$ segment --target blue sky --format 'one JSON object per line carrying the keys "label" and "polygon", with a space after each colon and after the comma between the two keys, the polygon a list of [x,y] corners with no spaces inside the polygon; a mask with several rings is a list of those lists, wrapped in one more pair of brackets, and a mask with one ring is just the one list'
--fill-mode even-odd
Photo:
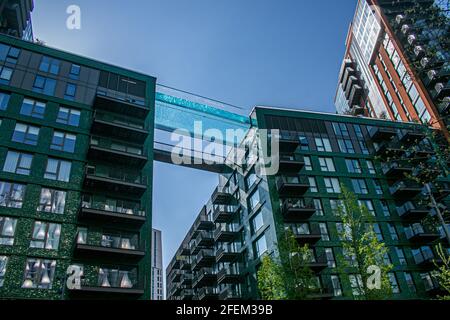
{"label": "blue sky", "polygon": [[[35,36],[51,46],[149,74],[158,78],[159,83],[230,103],[249,110],[256,105],[264,105],[334,112],[333,102],[339,69],[345,49],[345,39],[357,0],[132,0],[125,1],[99,0],[36,0],[33,18]],[[163,230],[164,262],[166,266],[197,214],[212,192],[218,181],[217,175],[159,163],[155,163],[153,220],[155,227]],[[81,30],[67,30],[66,25],[66,8],[73,3],[81,8]]]}

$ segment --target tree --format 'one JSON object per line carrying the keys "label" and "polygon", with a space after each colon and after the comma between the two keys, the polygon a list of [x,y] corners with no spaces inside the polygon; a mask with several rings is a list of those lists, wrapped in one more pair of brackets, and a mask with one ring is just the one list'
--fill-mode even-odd
{"label": "tree", "polygon": [[438,297],[443,300],[450,300],[450,255],[446,254],[441,243],[436,248],[438,255],[442,262],[440,265],[434,261],[434,263],[437,268],[437,272],[435,276],[440,285],[446,292],[445,296]]}
{"label": "tree", "polygon": [[[360,206],[355,195],[342,185],[341,205],[338,206],[338,214],[342,221],[343,228],[338,232],[341,239],[343,254],[338,256],[339,264],[339,272],[342,274],[351,274],[355,276],[355,280],[352,286],[356,292],[355,299],[369,300],[386,299],[392,294],[391,286],[388,273],[392,270],[392,265],[384,262],[388,249],[382,241],[379,241],[373,228],[374,219],[365,205]],[[374,270],[380,270],[379,277],[373,277]]]}
{"label": "tree", "polygon": [[282,230],[282,235],[278,242],[278,257],[275,259],[267,255],[262,258],[262,264],[257,274],[258,286],[263,300],[301,300],[312,299],[314,293],[321,289],[314,274],[308,264],[314,261],[314,257],[310,248],[306,245],[302,247],[298,245],[293,233],[290,229]]}

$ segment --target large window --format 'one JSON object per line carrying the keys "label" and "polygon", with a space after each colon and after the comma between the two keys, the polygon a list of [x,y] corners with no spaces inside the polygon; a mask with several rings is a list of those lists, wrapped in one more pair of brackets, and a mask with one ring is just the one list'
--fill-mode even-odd
{"label": "large window", "polygon": [[341,136],[349,136],[348,128],[347,127],[345,123],[336,123],[334,122],[332,123],[335,134]]}
{"label": "large window", "polygon": [[80,65],[72,64],[69,75],[69,78],[73,80],[78,80],[80,75],[81,67],[79,66]]}
{"label": "large window", "polygon": [[416,288],[415,283],[413,279],[412,274],[408,272],[404,272],[405,282],[407,283],[409,290],[411,293],[415,293],[417,291]]}
{"label": "large window", "polygon": [[311,163],[311,158],[308,156],[304,156],[305,170],[307,171],[311,171],[313,170],[312,161]]}
{"label": "large window", "polygon": [[407,265],[407,262],[404,251],[403,249],[399,247],[395,247],[395,249],[400,265]]}
{"label": "large window", "polygon": [[252,220],[253,233],[255,234],[256,233],[264,226],[264,224],[262,212],[259,212]]}
{"label": "large window", "polygon": [[37,248],[51,250],[58,250],[60,237],[61,233],[61,224],[48,223],[39,221],[36,221],[34,225],[32,237],[30,244],[30,248]]}
{"label": "large window", "polygon": [[18,60],[21,50],[15,47],[9,46],[4,44],[0,44],[0,61],[2,61],[13,64],[16,64]]}
{"label": "large window", "polygon": [[351,179],[352,184],[354,192],[358,194],[368,194],[369,191],[368,190],[367,185],[364,179]]}
{"label": "large window", "polygon": [[365,207],[372,216],[375,216],[376,214],[373,204],[372,200],[358,200],[358,203],[360,207]]}
{"label": "large window", "polygon": [[395,273],[391,273],[393,272],[389,273],[388,274],[388,275],[392,290],[392,293],[396,294],[400,293],[400,289],[398,283]]}
{"label": "large window", "polygon": [[321,171],[328,172],[335,172],[335,168],[334,163],[332,158],[327,158],[319,157],[319,162],[321,170]]}
{"label": "large window", "polygon": [[368,160],[366,160],[366,164],[368,168],[369,173],[372,174],[376,174],[375,166],[373,162],[374,161]]}
{"label": "large window", "polygon": [[115,248],[129,250],[139,250],[139,238],[137,234],[126,233],[118,232],[107,232],[102,235],[101,246],[111,248]]}
{"label": "large window", "polygon": [[341,193],[341,190],[338,178],[329,178],[325,177],[324,180],[325,186],[328,193]]}
{"label": "large window", "polygon": [[8,262],[8,257],[6,256],[0,256],[0,288],[3,287],[4,283],[5,276],[6,274],[6,270]]}
{"label": "large window", "polygon": [[23,115],[30,116],[36,118],[43,119],[45,113],[46,105],[45,103],[30,99],[26,98],[23,101],[20,112]]}
{"label": "large window", "polygon": [[71,109],[64,107],[60,107],[58,113],[57,117],[56,122],[76,127],[80,126],[79,125],[81,112],[79,110]]}
{"label": "large window", "polygon": [[260,257],[262,254],[266,252],[268,248],[267,247],[266,237],[264,233],[259,239],[255,241],[255,249],[256,257]]}
{"label": "large window", "polygon": [[14,208],[18,208],[18,209],[22,208],[25,191],[26,188],[25,185],[0,181],[0,206]]}
{"label": "large window", "polygon": [[37,127],[32,126],[19,123],[17,123],[13,134],[12,141],[36,146],[38,142],[39,132],[39,128]]}
{"label": "large window", "polygon": [[17,223],[17,219],[12,218],[8,217],[0,217],[0,245],[5,245],[10,246],[14,245],[14,239],[16,228]]}
{"label": "large window", "polygon": [[47,56],[43,56],[40,65],[39,70],[43,72],[52,73],[50,74],[58,75],[60,67],[60,60],[55,59]]}
{"label": "large window", "polygon": [[316,148],[317,146],[317,151],[324,152],[332,152],[332,150],[330,142],[328,138],[315,138]]}
{"label": "large window", "polygon": [[358,173],[358,174],[362,173],[361,167],[358,159],[345,159],[346,164],[348,172],[351,173]]}
{"label": "large window", "polygon": [[0,110],[6,110],[8,106],[10,98],[10,95],[3,92],[0,92]]}
{"label": "large window", "polygon": [[341,152],[344,153],[351,153],[351,154],[355,153],[355,151],[351,140],[349,139],[338,139],[337,141]]}
{"label": "large window", "polygon": [[9,84],[10,79],[11,80],[13,72],[13,69],[6,67],[4,67],[0,66],[0,83],[3,84]]}
{"label": "large window", "polygon": [[334,292],[334,296],[338,297],[343,295],[341,283],[338,275],[331,275],[331,281],[333,288]]}
{"label": "large window", "polygon": [[319,223],[319,228],[321,236],[321,240],[325,241],[329,241],[330,239],[328,231],[327,224],[325,223]]}
{"label": "large window", "polygon": [[259,191],[257,188],[249,198],[249,204],[248,202],[249,207],[249,211],[251,211],[255,209],[260,202],[260,198]]}
{"label": "large window", "polygon": [[53,260],[31,258],[27,259],[26,266],[24,274],[24,280],[21,288],[29,288],[48,289],[52,288],[56,265],[56,261]]}
{"label": "large window", "polygon": [[55,131],[53,135],[52,142],[50,148],[54,150],[62,151],[72,153],[74,153],[75,149],[76,141],[76,136],[72,134],[70,134],[63,132]]}
{"label": "large window", "polygon": [[325,248],[325,254],[327,259],[328,267],[333,268],[337,267],[336,266],[335,258],[334,256],[333,249],[331,248]]}
{"label": "large window", "polygon": [[247,191],[255,184],[257,180],[257,176],[253,169],[245,179],[246,183]]}
{"label": "large window", "polygon": [[330,203],[331,211],[334,216],[339,216],[340,214],[339,207],[341,211],[345,209],[343,200],[339,199],[329,199]]}
{"label": "large window", "polygon": [[76,93],[77,89],[77,85],[72,83],[67,83],[64,98],[67,100],[73,101],[75,98]]}
{"label": "large window", "polygon": [[137,284],[137,268],[123,268],[117,269],[105,268],[101,267],[103,268],[99,268],[98,281],[98,286],[102,287],[125,288],[134,288]]}
{"label": "large window", "polygon": [[33,157],[33,155],[24,153],[20,153],[12,151],[8,151],[4,166],[2,171],[6,172],[24,175],[30,175],[31,168]]}
{"label": "large window", "polygon": [[314,199],[313,200],[314,207],[316,210],[316,215],[319,216],[323,216],[324,214],[324,212],[321,199],[317,198],[316,198]]}
{"label": "large window", "polygon": [[65,204],[66,200],[66,192],[44,188],[41,191],[40,201],[39,206],[37,210],[43,212],[62,214],[64,213]]}
{"label": "large window", "polygon": [[374,187],[376,194],[381,195],[383,194],[383,191],[382,186],[379,180],[372,180],[373,182]]}
{"label": "large window", "polygon": [[56,85],[56,80],[54,79],[48,78],[38,75],[37,74],[33,87],[33,91],[35,92],[53,96],[55,91]]}
{"label": "large window", "polygon": [[47,164],[46,170],[44,176],[44,178],[52,180],[55,180],[65,182],[69,182],[70,178],[71,166],[71,162],[56,159],[50,158],[49,157]]}
{"label": "large window", "polygon": [[318,189],[315,177],[308,177],[309,187],[309,191],[312,193],[317,193],[318,191]]}

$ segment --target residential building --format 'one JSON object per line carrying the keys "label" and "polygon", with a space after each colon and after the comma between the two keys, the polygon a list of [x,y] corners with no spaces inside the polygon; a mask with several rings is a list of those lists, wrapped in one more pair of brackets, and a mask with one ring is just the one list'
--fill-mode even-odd
{"label": "residential building", "polygon": [[152,266],[151,291],[152,293],[151,300],[164,300],[163,268],[162,247],[162,233],[160,230],[152,229],[152,240],[151,244],[152,248],[152,260],[151,258]]}
{"label": "residential building", "polygon": [[[410,181],[401,173],[412,168],[400,168],[390,163],[384,156],[386,150],[397,150],[411,142],[411,137],[420,140],[424,152],[430,152],[425,135],[419,129],[417,124],[367,118],[261,107],[256,107],[251,114],[253,128],[249,131],[279,130],[279,169],[277,175],[265,175],[261,163],[269,163],[267,156],[261,161],[250,160],[241,165],[232,166],[220,176],[219,185],[201,211],[166,269],[167,298],[172,300],[237,299],[258,299],[257,276],[262,254],[268,254],[277,259],[279,250],[277,245],[286,228],[291,228],[299,245],[308,244],[313,250],[314,260],[309,266],[317,276],[317,292],[309,298],[332,299],[353,299],[355,293],[352,287],[357,279],[354,275],[340,273],[338,256],[344,255],[339,231],[343,226],[337,211],[341,194],[341,185],[345,185],[374,216],[374,229],[378,238],[384,242],[389,250],[385,262],[394,266],[390,276],[394,299],[428,299],[441,291],[431,274],[435,267],[432,262],[436,255],[433,244],[439,243],[444,236],[439,226],[430,229],[421,222],[424,217],[435,215],[434,211],[422,203],[422,187]],[[443,182],[445,192],[438,198],[444,203],[450,193],[448,182]],[[404,153],[401,157],[415,157]]]}
{"label": "residential building", "polygon": [[[0,290],[0,297],[18,299],[151,299],[151,211],[155,78],[122,68],[8,36],[0,35],[0,60]],[[66,275],[69,265],[80,269],[80,286],[66,286],[67,281],[76,282],[72,274]]]}
{"label": "residential building", "polygon": [[359,0],[354,18],[350,26],[346,42],[346,50],[339,77],[335,103],[338,113],[358,115],[390,119],[398,121],[430,123],[434,127],[444,130],[444,134],[449,137],[447,128],[450,102],[450,72],[450,53],[448,49],[449,21],[448,13],[433,0],[417,1]]}
{"label": "residential building", "polygon": [[24,40],[33,41],[33,33],[31,19],[31,13],[34,8],[34,0],[4,0],[0,2],[0,32],[8,35],[20,38]]}

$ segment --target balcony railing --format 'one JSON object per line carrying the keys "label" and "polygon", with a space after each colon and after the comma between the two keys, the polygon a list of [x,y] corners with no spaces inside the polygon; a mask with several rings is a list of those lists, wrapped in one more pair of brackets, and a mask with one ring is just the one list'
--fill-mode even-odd
{"label": "balcony railing", "polygon": [[369,135],[373,141],[378,141],[389,140],[393,138],[397,133],[395,128],[387,127],[372,127],[369,131]]}
{"label": "balcony railing", "polygon": [[126,141],[132,141],[139,144],[144,143],[149,134],[149,130],[144,122],[140,120],[115,115],[96,111],[94,114],[94,121],[91,129],[93,134],[96,135],[111,137]]}
{"label": "balcony railing", "polygon": [[213,217],[214,223],[222,223],[227,222],[233,219],[239,210],[239,206],[233,206],[219,205],[214,208]]}
{"label": "balcony railing", "polygon": [[239,226],[236,224],[220,224],[214,232],[214,240],[217,242],[230,242],[234,240],[240,233],[239,230]]}
{"label": "balcony railing", "polygon": [[115,221],[123,223],[131,224],[135,224],[142,225],[146,220],[146,213],[144,209],[136,208],[127,208],[99,202],[89,202],[83,201],[81,206],[80,213],[80,217],[85,219],[91,218],[96,220],[109,221]]}
{"label": "balcony railing", "polygon": [[217,279],[217,275],[214,270],[213,268],[206,267],[202,267],[204,268],[201,268],[197,271],[196,272],[193,278],[193,283],[192,281],[193,288],[197,288],[199,287],[211,285],[216,283]]}
{"label": "balcony railing", "polygon": [[235,199],[228,187],[217,187],[214,191],[211,197],[211,200],[213,204],[220,205],[227,205],[234,204],[235,200]]}
{"label": "balcony railing", "polygon": [[413,256],[415,263],[420,266],[429,265],[433,265],[433,262],[435,258],[433,253],[431,249],[425,249],[427,250],[422,250],[415,254]]}
{"label": "balcony railing", "polygon": [[314,203],[311,199],[285,199],[282,203],[282,213],[284,217],[285,221],[292,222],[298,221],[302,221],[308,219],[315,213],[316,209]]}
{"label": "balcony railing", "polygon": [[302,156],[296,154],[288,153],[284,153],[279,155],[279,172],[286,173],[297,173],[304,167],[305,163]]}
{"label": "balcony railing", "polygon": [[420,185],[414,182],[408,181],[398,181],[390,187],[390,194],[397,198],[412,198],[416,196],[421,192],[422,188]]}
{"label": "balcony railing", "polygon": [[99,88],[97,91],[96,98],[95,107],[103,108],[107,110],[111,110],[120,114],[124,114],[131,115],[138,118],[143,119],[148,115],[150,111],[149,107],[145,105],[145,99],[133,96],[131,96],[115,91],[104,88]]}
{"label": "balcony railing", "polygon": [[425,207],[418,207],[411,201],[407,201],[409,202],[406,202],[402,205],[397,207],[397,212],[399,216],[405,219],[412,220],[421,220],[429,213],[429,209]]}
{"label": "balcony railing", "polygon": [[217,249],[215,254],[216,258],[216,262],[233,262],[240,259],[242,256],[240,251],[242,246],[238,245],[234,245],[236,246],[227,246],[221,247]]}
{"label": "balcony railing", "polygon": [[407,227],[404,228],[406,238],[410,241],[420,244],[423,244],[432,242],[440,238],[440,235],[436,229],[429,227],[424,226],[419,223],[415,223]]}
{"label": "balcony railing", "polygon": [[307,229],[306,227],[300,228],[292,228],[292,231],[297,241],[302,244],[314,244],[318,241],[321,240],[321,234],[320,230],[317,225],[312,225],[314,226],[309,226]]}
{"label": "balcony railing", "polygon": [[197,291],[197,298],[200,300],[217,299],[219,293],[217,287],[203,287]]}
{"label": "balcony railing", "polygon": [[416,130],[402,129],[399,136],[399,140],[403,145],[407,145],[416,144],[423,140],[425,137],[424,131],[420,130]]}
{"label": "balcony railing", "polygon": [[307,177],[303,176],[277,176],[276,179],[276,183],[277,189],[280,195],[284,197],[286,196],[293,197],[298,196],[302,196],[309,188],[309,181]]}
{"label": "balcony railing", "polygon": [[92,137],[88,153],[88,157],[91,159],[98,159],[118,163],[141,167],[146,163],[148,159],[144,152],[142,146],[131,145],[120,141],[114,141],[109,139],[105,139],[100,137]]}
{"label": "balcony railing", "polygon": [[389,177],[404,177],[406,173],[410,173],[414,170],[410,164],[402,163],[394,161],[394,162],[383,163],[382,168],[383,174]]}

